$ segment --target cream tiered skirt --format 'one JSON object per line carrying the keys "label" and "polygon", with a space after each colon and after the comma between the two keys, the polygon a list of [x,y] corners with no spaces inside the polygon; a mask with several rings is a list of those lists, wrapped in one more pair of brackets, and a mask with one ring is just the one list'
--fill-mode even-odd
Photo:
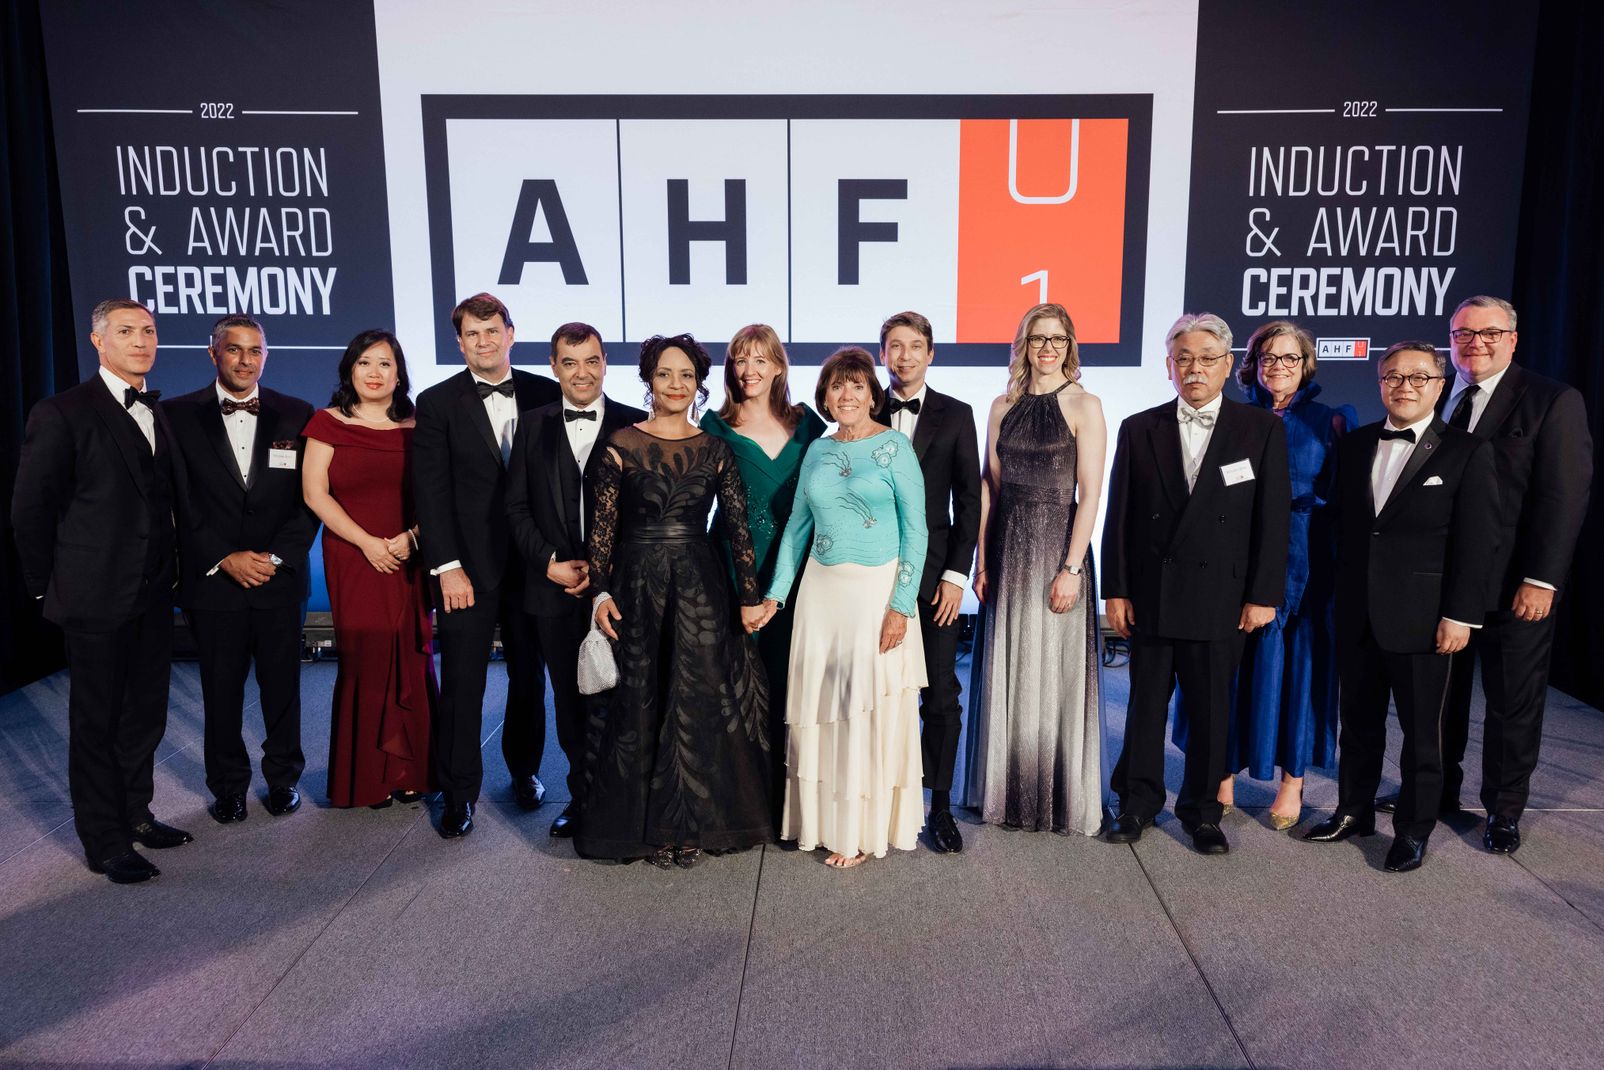
{"label": "cream tiered skirt", "polygon": [[912,851],[924,822],[918,697],[927,680],[918,618],[910,618],[903,643],[884,655],[878,653],[882,620],[896,580],[897,561],[871,567],[848,563],[828,565],[808,560],[798,592],[788,674],[787,720],[787,779],[781,838],[796,840],[803,851],[821,846],[849,857],[860,852],[882,858],[890,847]]}

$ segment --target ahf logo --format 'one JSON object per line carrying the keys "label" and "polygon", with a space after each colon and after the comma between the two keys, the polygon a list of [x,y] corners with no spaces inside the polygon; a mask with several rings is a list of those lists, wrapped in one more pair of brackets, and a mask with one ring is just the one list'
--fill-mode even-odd
{"label": "ahf logo", "polygon": [[1322,338],[1317,339],[1317,359],[1322,360],[1367,360],[1370,338]]}

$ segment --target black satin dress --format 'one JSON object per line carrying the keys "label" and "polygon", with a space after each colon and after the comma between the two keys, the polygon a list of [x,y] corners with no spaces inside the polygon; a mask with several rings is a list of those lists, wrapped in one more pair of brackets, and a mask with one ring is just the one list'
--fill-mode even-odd
{"label": "black satin dress", "polygon": [[731,544],[741,605],[758,605],[761,600],[740,472],[727,442],[705,433],[681,440],[662,439],[629,426],[605,442],[594,487],[596,510],[590,534],[590,574],[593,591],[611,593],[623,618],[616,623],[619,684],[593,701],[587,744],[586,783],[575,835],[575,850],[584,857],[627,859],[651,855],[660,847],[724,850],[750,847],[772,839],[766,678],[753,644],[744,642],[725,563],[708,532],[708,516],[716,497]]}

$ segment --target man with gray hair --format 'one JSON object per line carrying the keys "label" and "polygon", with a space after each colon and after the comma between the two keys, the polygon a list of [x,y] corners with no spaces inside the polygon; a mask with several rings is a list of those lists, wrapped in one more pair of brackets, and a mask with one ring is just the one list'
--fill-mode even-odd
{"label": "man with gray hair", "polygon": [[116,883],[138,883],[159,875],[160,870],[132,848],[135,842],[150,849],[175,848],[193,840],[189,833],[158,821],[152,814],[154,752],[164,735],[169,691],[177,542],[175,516],[183,516],[185,473],[156,391],[147,390],[158,347],[154,318],[143,305],[124,298],[100,302],[92,312],[90,340],[99,357],[99,370],[85,382],[38,402],[30,412],[16,478],[11,514],[23,577],[29,593],[43,601],[43,615],[64,631],[69,677],[68,781],[76,828],[89,868]]}
{"label": "man with gray hair", "polygon": [[1166,369],[1179,397],[1127,418],[1120,427],[1109,487],[1103,539],[1103,592],[1111,628],[1131,643],[1130,691],[1123,746],[1111,780],[1121,810],[1108,829],[1109,843],[1134,843],[1165,805],[1164,736],[1170,697],[1178,683],[1191,717],[1184,771],[1174,811],[1202,854],[1224,854],[1230,847],[1219,825],[1224,810],[1216,794],[1225,772],[1231,689],[1246,634],[1272,621],[1282,599],[1288,549],[1291,495],[1285,434],[1280,420],[1268,410],[1227,400],[1221,392],[1233,364],[1231,330],[1217,315],[1185,314],[1167,332]]}
{"label": "man with gray hair", "polygon": [[[1577,390],[1523,368],[1511,361],[1518,340],[1516,311],[1507,300],[1479,294],[1460,303],[1450,320],[1450,353],[1457,375],[1438,406],[1448,424],[1492,444],[1501,509],[1498,555],[1493,565],[1495,587],[1484,626],[1454,661],[1443,723],[1444,769],[1441,810],[1459,810],[1474,662],[1480,659],[1486,703],[1480,800],[1488,813],[1483,846],[1496,853],[1513,853],[1520,845],[1519,823],[1527,802],[1530,778],[1538,759],[1554,628],[1554,605],[1562,590],[1588,505],[1592,472],[1592,446],[1583,399]],[[1378,805],[1389,809],[1397,800],[1383,798]]]}
{"label": "man with gray hair", "polygon": [[313,415],[310,403],[259,385],[269,355],[261,323],[246,315],[228,315],[215,322],[208,352],[218,375],[213,383],[167,404],[176,442],[185,460],[196,521],[182,533],[181,599],[196,642],[204,707],[204,759],[207,785],[214,798],[209,813],[222,825],[244,820],[252,765],[241,736],[246,678],[254,661],[264,729],[262,772],[268,789],[266,810],[279,817],[299,808],[298,780],[305,764],[301,743],[299,675],[303,608],[308,592],[308,551],[319,524],[301,494],[302,430]]}

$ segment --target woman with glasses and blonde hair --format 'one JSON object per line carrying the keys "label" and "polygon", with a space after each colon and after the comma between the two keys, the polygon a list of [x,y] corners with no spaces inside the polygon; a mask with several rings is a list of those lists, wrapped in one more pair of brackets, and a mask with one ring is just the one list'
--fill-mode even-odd
{"label": "woman with glasses and blonde hair", "polygon": [[[729,342],[724,366],[725,400],[720,410],[707,412],[700,421],[700,428],[730,445],[746,492],[746,517],[755,554],[760,587],[766,590],[775,572],[779,540],[790,516],[802,462],[809,445],[827,430],[824,421],[806,404],[792,404],[788,383],[789,361],[777,331],[765,324],[749,324],[736,331]],[[768,674],[771,758],[774,764],[775,812],[778,817],[784,782],[786,678],[791,638],[793,588],[783,599],[786,606],[753,637]],[[714,522],[714,532],[733,577],[733,559],[721,509]]]}
{"label": "woman with glasses and blonde hair", "polygon": [[[1228,744],[1228,774],[1220,784],[1218,799],[1229,810],[1234,807],[1235,774],[1244,770],[1255,780],[1270,781],[1281,770],[1278,792],[1268,814],[1269,825],[1282,831],[1298,823],[1302,809],[1303,777],[1308,766],[1328,767],[1335,761],[1338,723],[1338,688],[1334,626],[1335,534],[1327,508],[1334,485],[1337,441],[1358,422],[1352,406],[1334,408],[1315,401],[1322,387],[1313,381],[1317,365],[1315,342],[1307,330],[1287,320],[1264,323],[1249,338],[1246,354],[1236,373],[1247,401],[1281,416],[1286,436],[1292,491],[1292,508],[1285,594],[1272,622],[1248,635],[1234,690]],[[1177,699],[1175,740],[1184,751],[1187,723],[1185,707]]]}
{"label": "woman with glasses and blonde hair", "polygon": [[983,467],[979,564],[974,588],[984,607],[970,684],[970,752],[967,767],[967,801],[989,824],[1094,836],[1105,818],[1106,737],[1100,681],[1100,640],[1090,544],[1102,490],[1106,429],[1100,401],[1079,383],[1079,354],[1073,321],[1060,304],[1040,304],[1027,311],[1017,330],[1006,392],[991,404]]}

